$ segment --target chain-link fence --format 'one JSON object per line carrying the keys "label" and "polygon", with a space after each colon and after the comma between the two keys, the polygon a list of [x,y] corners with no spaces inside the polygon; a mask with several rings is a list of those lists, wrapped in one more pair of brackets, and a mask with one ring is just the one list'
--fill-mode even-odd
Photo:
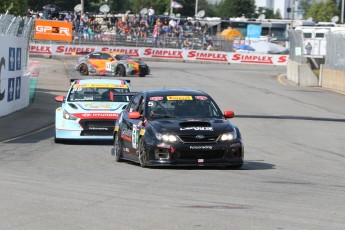
{"label": "chain-link fence", "polygon": [[28,51],[30,39],[31,39],[34,20],[32,18],[20,17],[16,17],[12,15],[6,14],[0,14],[0,36],[13,36],[22,37],[24,38],[25,44],[24,49],[22,54],[23,56],[23,62],[22,62],[24,73],[27,72],[29,52]]}
{"label": "chain-link fence", "polygon": [[302,64],[304,63],[303,52],[303,46],[304,48],[303,40],[303,36],[302,31],[294,30],[288,30],[290,46],[290,52],[289,50],[290,59],[299,63]]}
{"label": "chain-link fence", "polygon": [[328,34],[326,38],[327,38],[327,43],[326,56],[325,67],[331,69],[345,71],[345,45],[344,47],[345,41],[345,35],[343,34]]}

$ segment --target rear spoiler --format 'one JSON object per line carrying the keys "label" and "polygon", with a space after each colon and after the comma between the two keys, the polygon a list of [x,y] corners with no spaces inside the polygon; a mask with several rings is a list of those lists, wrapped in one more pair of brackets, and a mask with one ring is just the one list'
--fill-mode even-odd
{"label": "rear spoiler", "polygon": [[[74,83],[74,81],[79,80],[81,79],[70,79],[70,85]],[[132,80],[127,79],[123,79],[123,81],[126,81],[129,85],[131,81]],[[101,76],[100,79],[102,79]],[[103,78],[104,79],[107,77]]]}

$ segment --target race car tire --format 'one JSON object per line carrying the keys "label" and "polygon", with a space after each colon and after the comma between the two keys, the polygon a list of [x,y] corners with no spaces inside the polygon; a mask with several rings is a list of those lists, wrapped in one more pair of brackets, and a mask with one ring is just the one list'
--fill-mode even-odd
{"label": "race car tire", "polygon": [[85,76],[89,74],[88,67],[87,65],[83,63],[83,65],[82,63],[79,67],[79,72],[81,75],[85,75]]}
{"label": "race car tire", "polygon": [[56,144],[61,143],[62,143],[62,140],[58,138],[57,139],[55,135],[54,137],[54,143],[58,143]]}
{"label": "race car tire", "polygon": [[124,66],[123,65],[119,65],[116,69],[116,75],[121,76],[126,76],[126,70]]}
{"label": "race car tire", "polygon": [[121,140],[120,141],[119,136],[116,132],[114,140],[114,148],[115,160],[116,162],[120,162],[122,161],[123,147]]}
{"label": "race car tire", "polygon": [[147,153],[145,149],[144,148],[144,142],[141,138],[139,141],[139,152],[138,159],[141,167],[143,168],[147,167]]}
{"label": "race car tire", "polygon": [[242,164],[238,164],[240,165],[235,165],[227,166],[228,169],[233,169],[234,170],[239,169],[244,165]]}
{"label": "race car tire", "polygon": [[139,77],[145,77],[147,75],[145,74],[140,74]]}

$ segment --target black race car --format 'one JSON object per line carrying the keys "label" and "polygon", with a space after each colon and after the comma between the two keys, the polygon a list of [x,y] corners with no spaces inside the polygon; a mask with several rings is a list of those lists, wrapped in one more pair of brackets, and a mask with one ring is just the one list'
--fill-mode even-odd
{"label": "black race car", "polygon": [[140,163],[141,167],[152,166],[228,166],[232,168],[239,168],[243,165],[244,149],[239,129],[226,119],[234,117],[234,112],[229,110],[223,114],[213,99],[205,92],[194,90],[170,89],[164,89],[162,90],[152,90],[140,92],[133,96],[126,109],[121,112],[115,126],[113,139],[114,143],[114,152],[116,161],[120,161],[124,159]]}

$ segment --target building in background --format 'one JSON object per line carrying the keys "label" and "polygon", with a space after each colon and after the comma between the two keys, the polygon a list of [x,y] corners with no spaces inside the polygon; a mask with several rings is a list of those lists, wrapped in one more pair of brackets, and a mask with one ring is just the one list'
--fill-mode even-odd
{"label": "building in background", "polygon": [[[291,17],[291,13],[286,9],[291,8],[293,0],[256,0],[255,3],[257,7],[261,7],[271,9],[276,13],[279,8],[279,10],[281,15],[283,19],[290,19]],[[298,0],[296,0],[296,5],[298,4]]]}

